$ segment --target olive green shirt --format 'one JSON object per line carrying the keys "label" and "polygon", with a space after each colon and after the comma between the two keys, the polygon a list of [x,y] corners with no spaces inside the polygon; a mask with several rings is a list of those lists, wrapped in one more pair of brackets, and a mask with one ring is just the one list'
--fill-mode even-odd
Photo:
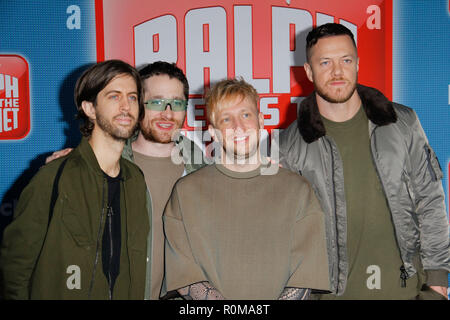
{"label": "olive green shirt", "polygon": [[350,120],[343,122],[334,122],[322,117],[327,136],[331,137],[337,145],[344,169],[344,180],[347,214],[347,251],[349,263],[349,271],[347,284],[344,294],[338,297],[331,295],[323,295],[321,299],[412,299],[419,293],[417,275],[407,280],[407,288],[401,287],[400,269],[402,262],[399,249],[396,240],[394,227],[384,192],[376,171],[370,147],[368,120],[362,105],[356,115]]}

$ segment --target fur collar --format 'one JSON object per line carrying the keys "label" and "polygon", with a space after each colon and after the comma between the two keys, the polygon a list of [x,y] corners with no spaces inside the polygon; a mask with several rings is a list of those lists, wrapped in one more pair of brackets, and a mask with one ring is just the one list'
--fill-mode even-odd
{"label": "fur collar", "polygon": [[[376,89],[357,84],[357,91],[361,99],[363,107],[369,120],[380,127],[397,121],[397,116],[393,107],[392,102],[387,99],[381,92]],[[298,115],[297,122],[300,134],[307,143],[311,143],[325,135],[325,128],[318,110],[316,99],[315,91],[310,95],[301,103]]]}

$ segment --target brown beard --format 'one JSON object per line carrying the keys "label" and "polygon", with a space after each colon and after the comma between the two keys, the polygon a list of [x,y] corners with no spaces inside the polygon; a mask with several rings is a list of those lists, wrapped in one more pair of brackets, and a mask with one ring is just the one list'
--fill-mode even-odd
{"label": "brown beard", "polygon": [[150,122],[150,126],[149,126],[145,128],[141,125],[140,130],[141,133],[144,138],[148,141],[159,143],[168,143],[172,142],[172,136],[174,132],[181,128],[183,124],[178,121],[174,120],[172,121],[175,122],[174,128],[171,132],[170,136],[168,135],[161,135],[156,129],[152,128],[152,124],[155,122],[161,120],[159,119],[155,119]]}
{"label": "brown beard", "polygon": [[135,125],[130,130],[126,131],[121,130],[116,127],[115,127],[103,117],[100,113],[96,112],[96,122],[99,127],[100,128],[105,132],[109,134],[114,140],[123,141],[124,141],[130,138],[133,134],[137,128],[137,123],[136,118],[129,114],[126,114],[135,121]]}
{"label": "brown beard", "polygon": [[[352,96],[356,89],[356,85],[357,81],[354,82],[353,86],[349,92],[349,94],[343,97],[336,99],[332,97],[323,91],[315,85],[315,87],[314,85],[317,94],[326,101],[330,103],[343,103],[349,100]],[[344,79],[334,79],[330,81],[342,80]]]}

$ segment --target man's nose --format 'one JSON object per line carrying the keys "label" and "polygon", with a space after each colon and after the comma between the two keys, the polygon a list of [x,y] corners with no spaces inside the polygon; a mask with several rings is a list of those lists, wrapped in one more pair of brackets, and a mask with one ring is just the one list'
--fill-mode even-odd
{"label": "man's nose", "polygon": [[166,105],[164,111],[162,111],[162,116],[166,118],[167,119],[172,119],[174,115],[173,113],[171,104],[170,103]]}
{"label": "man's nose", "polygon": [[120,110],[123,111],[129,111],[130,109],[130,102],[126,97],[125,99],[121,99],[120,102]]}
{"label": "man's nose", "polygon": [[343,74],[343,70],[342,65],[338,62],[337,62],[333,64],[333,71],[332,69],[333,75],[338,76],[342,75]]}
{"label": "man's nose", "polygon": [[245,131],[243,120],[238,117],[237,117],[233,119],[233,128],[235,132],[240,133]]}

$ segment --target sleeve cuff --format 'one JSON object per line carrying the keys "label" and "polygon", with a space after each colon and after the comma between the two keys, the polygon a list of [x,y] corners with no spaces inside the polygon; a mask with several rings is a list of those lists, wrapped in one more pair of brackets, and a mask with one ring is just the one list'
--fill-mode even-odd
{"label": "sleeve cuff", "polygon": [[428,286],[437,286],[448,287],[448,271],[446,270],[425,270],[426,276],[427,281],[426,282]]}

